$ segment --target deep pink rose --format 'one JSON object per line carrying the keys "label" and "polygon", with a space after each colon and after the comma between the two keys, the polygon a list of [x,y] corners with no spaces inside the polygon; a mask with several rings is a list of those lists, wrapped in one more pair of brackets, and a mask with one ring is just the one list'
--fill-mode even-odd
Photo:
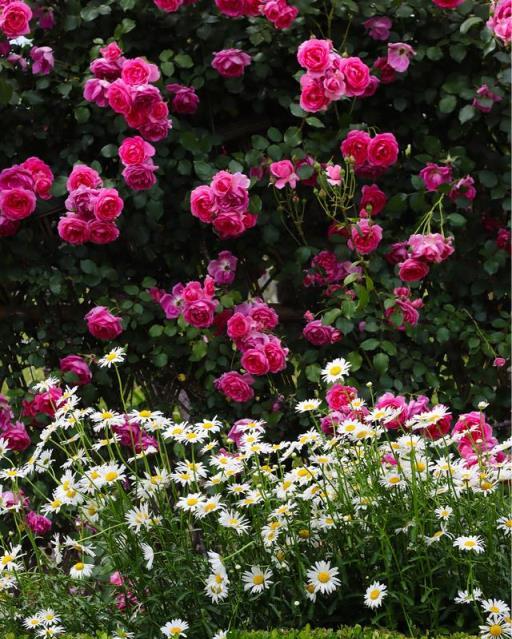
{"label": "deep pink rose", "polygon": [[309,72],[319,74],[326,70],[330,63],[330,54],[332,50],[332,42],[329,40],[321,40],[312,38],[304,42],[298,47],[297,58],[299,64]]}
{"label": "deep pink rose", "polygon": [[101,221],[112,221],[120,215],[123,209],[124,203],[120,197],[117,190],[112,188],[105,188],[100,190],[94,204],[94,214],[97,219]]}
{"label": "deep pink rose", "polygon": [[142,164],[155,155],[155,148],[149,143],[139,136],[132,136],[124,139],[119,149],[119,156],[122,162],[125,166],[130,165]]}
{"label": "deep pink rose", "polygon": [[360,58],[356,57],[341,58],[340,69],[344,76],[346,87],[346,95],[349,97],[353,97],[362,96],[370,83],[370,69]]}
{"label": "deep pink rose", "polygon": [[207,268],[209,275],[213,278],[216,285],[221,286],[230,284],[234,281],[235,277],[238,260],[230,251],[221,251],[216,259],[210,261]]}
{"label": "deep pink rose", "polygon": [[227,397],[233,400],[233,401],[242,403],[251,400],[254,396],[254,391],[252,387],[253,379],[249,374],[243,375],[235,371],[230,371],[225,373],[215,380],[215,387]]}
{"label": "deep pink rose", "polygon": [[384,41],[388,39],[392,25],[392,20],[386,16],[376,16],[365,21],[363,25],[372,39],[380,41]]}
{"label": "deep pink rose", "polygon": [[0,172],[0,190],[3,190],[15,188],[22,188],[31,191],[35,190],[34,180],[31,172],[21,165],[15,165],[6,169],[5,169]]}
{"label": "deep pink rose", "polygon": [[293,189],[296,187],[297,180],[300,180],[299,176],[295,173],[294,164],[289,160],[281,160],[270,164],[270,172],[274,179],[274,185],[276,189],[281,189],[288,185]]}
{"label": "deep pink rose", "polygon": [[389,251],[384,256],[386,260],[389,264],[395,265],[406,260],[408,257],[407,242],[398,242],[392,244]]}
{"label": "deep pink rose", "polygon": [[238,340],[247,336],[253,325],[251,318],[246,315],[236,311],[227,321],[227,333],[230,338],[234,340]]}
{"label": "deep pink rose", "polygon": [[277,326],[279,319],[275,310],[270,307],[264,302],[259,299],[251,303],[249,310],[249,314],[253,320],[257,323],[258,328],[262,330],[271,330]]}
{"label": "deep pink rose", "polygon": [[175,12],[184,4],[183,0],[154,0],[154,4],[159,8],[164,11],[168,13]]}
{"label": "deep pink rose", "polygon": [[0,237],[10,237],[16,234],[21,224],[17,221],[10,220],[0,214]]}
{"label": "deep pink rose", "polygon": [[111,243],[118,239],[120,232],[117,226],[112,222],[97,220],[88,221],[89,240],[93,243],[101,245]]}
{"label": "deep pink rose", "polygon": [[402,281],[408,282],[419,281],[428,275],[429,271],[429,267],[427,263],[421,260],[409,258],[399,264],[399,276]]}
{"label": "deep pink rose", "polygon": [[351,239],[349,243],[350,248],[354,248],[360,254],[365,255],[375,251],[379,244],[382,238],[382,229],[379,225],[370,223],[367,219],[362,218],[356,224],[352,226],[351,235]]}
{"label": "deep pink rose", "polygon": [[34,211],[36,207],[36,198],[34,193],[26,189],[19,187],[0,191],[0,211],[4,217],[12,221],[18,221],[31,215]]}
{"label": "deep pink rose", "polygon": [[193,190],[190,197],[191,201],[191,210],[192,214],[203,222],[208,223],[212,221],[217,209],[217,205],[215,195],[210,186],[202,185]]}
{"label": "deep pink rose", "polygon": [[36,535],[42,536],[47,534],[51,531],[52,523],[50,519],[33,511],[28,511],[26,518],[26,522],[31,531]]}
{"label": "deep pink rose", "polygon": [[321,346],[334,343],[338,341],[343,337],[340,331],[329,325],[323,324],[321,320],[313,320],[308,322],[303,330],[303,335],[307,341],[316,346]]}
{"label": "deep pink rose", "polygon": [[24,2],[16,0],[8,3],[2,3],[3,6],[0,5],[0,29],[9,39],[16,38],[20,36],[28,34],[30,30],[29,22],[32,17],[32,12],[29,6]]}
{"label": "deep pink rose", "polygon": [[496,367],[500,368],[505,366],[507,361],[505,358],[501,357],[496,357],[493,362],[493,366]]}
{"label": "deep pink rose", "polygon": [[122,175],[125,180],[128,187],[134,190],[145,190],[149,189],[156,184],[156,178],[154,174],[159,167],[155,165],[147,163],[140,164],[135,164],[126,166],[122,173]]}
{"label": "deep pink rose", "polygon": [[246,0],[215,0],[215,3],[220,12],[225,15],[232,18],[240,17],[246,15]]}
{"label": "deep pink rose", "polygon": [[460,5],[465,1],[463,0],[432,0],[435,4],[441,8],[447,9],[451,9],[455,8]]}
{"label": "deep pink rose", "polygon": [[222,239],[225,239],[237,237],[244,233],[246,229],[244,222],[244,215],[236,211],[230,211],[221,213],[214,219],[213,224],[214,229]]}
{"label": "deep pink rose", "polygon": [[[273,23],[274,27],[278,29],[285,29],[289,28],[296,18],[299,12],[297,7],[288,5],[285,0],[268,0],[263,2],[261,11],[268,20]],[[254,0],[249,0],[250,2],[254,2]]]}
{"label": "deep pink rose", "polygon": [[459,198],[464,198],[470,201],[474,200],[477,194],[476,189],[474,185],[474,179],[469,175],[468,175],[454,183],[449,193],[449,197],[453,202]]}
{"label": "deep pink rose", "polygon": [[121,72],[121,67],[120,60],[113,61],[102,58],[97,59],[92,61],[90,65],[90,70],[97,79],[108,81],[109,83],[119,79]]}
{"label": "deep pink rose", "polygon": [[381,133],[383,134],[378,134],[369,142],[367,151],[368,155],[368,162],[373,166],[386,168],[396,163],[398,157],[399,147],[395,137],[392,133]]}
{"label": "deep pink rose", "polygon": [[386,194],[375,184],[370,185],[364,185],[362,188],[362,195],[359,207],[362,210],[366,211],[369,215],[374,216],[381,212],[387,203],[387,199]]}
{"label": "deep pink rose", "polygon": [[33,62],[32,67],[32,74],[47,75],[53,70],[55,62],[54,59],[53,51],[50,47],[45,46],[41,47],[33,47],[30,52],[30,56]]}
{"label": "deep pink rose", "polygon": [[277,339],[268,343],[264,347],[264,352],[268,361],[269,367],[269,371],[274,374],[283,370],[286,368],[286,358],[288,350],[283,348]]}
{"label": "deep pink rose", "polygon": [[118,44],[115,41],[110,43],[104,47],[100,48],[100,52],[103,57],[107,60],[113,62],[119,59],[122,55],[122,51]]}
{"label": "deep pink rose", "polygon": [[197,111],[199,104],[199,98],[194,88],[176,84],[168,84],[166,87],[169,92],[174,93],[171,105],[172,111],[179,114],[192,114]]}
{"label": "deep pink rose", "polygon": [[228,78],[241,77],[244,73],[245,67],[251,64],[251,56],[241,50],[232,48],[233,49],[226,49],[215,53],[212,62],[212,67],[222,76]]}
{"label": "deep pink rose", "polygon": [[117,79],[109,85],[106,93],[109,106],[117,113],[125,115],[129,114],[132,108],[133,103],[132,90],[131,86],[121,79]]}
{"label": "deep pink rose", "polygon": [[78,385],[84,385],[90,383],[92,376],[91,371],[86,361],[80,356],[72,354],[60,359],[59,367],[62,372],[68,372],[72,373],[76,376]]}
{"label": "deep pink rose", "polygon": [[354,160],[356,168],[363,165],[367,161],[368,153],[368,148],[371,138],[367,132],[359,130],[351,130],[341,144],[341,151],[344,158],[352,157]]}
{"label": "deep pink rose", "polygon": [[306,73],[301,79],[301,85],[300,106],[305,111],[315,113],[315,112],[324,111],[330,103],[330,98],[326,95],[323,83],[320,79],[312,78]]}
{"label": "deep pink rose", "polygon": [[71,213],[67,213],[67,215],[60,218],[57,227],[59,237],[66,242],[75,245],[79,245],[83,244],[89,240],[89,231],[87,221],[80,218],[77,214]]}
{"label": "deep pink rose", "polygon": [[491,4],[491,15],[486,24],[493,34],[498,38],[506,45],[510,44],[512,41],[512,0],[498,0]]}
{"label": "deep pink rose", "polygon": [[452,244],[452,238],[446,238],[442,235],[438,233],[431,233],[429,234],[415,234],[410,236],[408,243],[411,249],[411,257],[415,259],[423,260],[427,262],[441,263],[451,255],[454,251]]}
{"label": "deep pink rose", "polygon": [[425,187],[427,191],[435,191],[442,184],[451,182],[453,178],[451,166],[444,166],[433,163],[428,163],[420,172],[420,177],[424,183]]}
{"label": "deep pink rose", "polygon": [[186,305],[183,314],[185,321],[196,328],[206,328],[212,325],[214,320],[216,303],[214,301],[207,299],[201,299]]}
{"label": "deep pink rose", "polygon": [[17,422],[10,425],[2,431],[1,436],[7,443],[7,447],[11,450],[18,452],[22,452],[30,446],[31,440],[25,426],[22,422]]}
{"label": "deep pink rose", "polygon": [[399,330],[404,331],[406,327],[405,325],[415,326],[419,320],[419,314],[418,309],[423,306],[422,300],[418,299],[412,301],[405,299],[395,299],[395,305],[385,310],[385,317],[391,321],[391,319],[398,310],[402,313],[402,322],[399,326],[397,321],[394,326]]}
{"label": "deep pink rose", "polygon": [[269,372],[269,363],[264,352],[255,348],[248,348],[243,354],[241,358],[241,366],[249,373],[255,375],[263,375]]}
{"label": "deep pink rose", "polygon": [[72,192],[82,185],[94,189],[102,186],[102,180],[97,171],[86,165],[80,164],[76,164],[73,168],[67,180],[66,185],[68,192]]}
{"label": "deep pink rose", "polygon": [[378,57],[375,61],[373,65],[374,69],[378,69],[380,73],[380,81],[384,84],[390,84],[394,82],[397,78],[396,73],[392,67],[388,64],[387,57]]}
{"label": "deep pink rose", "polygon": [[97,306],[92,309],[84,316],[87,323],[87,327],[91,335],[101,340],[110,340],[115,338],[123,332],[122,322],[120,317],[113,315],[105,306]]}
{"label": "deep pink rose", "polygon": [[388,392],[379,397],[375,405],[376,408],[389,408],[400,411],[396,417],[385,424],[385,428],[392,430],[400,428],[405,422],[407,418],[407,411],[408,407],[405,398],[399,395],[396,396],[392,393]]}
{"label": "deep pink rose", "polygon": [[139,57],[125,60],[122,67],[121,78],[127,85],[134,87],[157,81],[160,76],[159,72],[156,66],[147,62],[142,58]]}
{"label": "deep pink rose", "polygon": [[354,387],[337,384],[333,384],[326,393],[326,402],[331,410],[338,411],[348,406],[353,399],[357,397],[357,391]]}
{"label": "deep pink rose", "polygon": [[42,199],[47,200],[51,198],[51,190],[54,179],[53,173],[49,166],[43,161],[37,157],[28,157],[20,166],[31,174],[33,180],[34,188],[36,195]]}

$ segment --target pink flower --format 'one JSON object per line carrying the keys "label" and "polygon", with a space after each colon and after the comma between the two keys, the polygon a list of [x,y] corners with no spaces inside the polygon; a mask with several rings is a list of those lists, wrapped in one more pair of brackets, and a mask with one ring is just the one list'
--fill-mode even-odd
{"label": "pink flower", "polygon": [[114,41],[108,44],[104,47],[100,48],[100,52],[103,57],[110,62],[114,62],[120,59],[123,53],[121,49],[117,43]]}
{"label": "pink flower", "polygon": [[280,161],[271,163],[270,167],[270,171],[274,178],[274,186],[278,189],[283,189],[287,184],[294,190],[297,182],[300,178],[295,172],[293,163],[289,160],[282,160]]}
{"label": "pink flower", "polygon": [[442,235],[438,233],[432,234],[417,234],[410,236],[408,243],[411,249],[411,257],[418,260],[423,260],[427,262],[441,263],[451,255],[454,251],[451,243],[453,238],[446,238]]}
{"label": "pink flower", "polygon": [[323,324],[321,320],[312,320],[307,323],[303,331],[303,335],[307,341],[316,346],[321,346],[329,344],[333,344],[342,339],[342,335],[340,331],[329,325]]}
{"label": "pink flower", "polygon": [[184,319],[191,325],[197,328],[206,328],[212,325],[214,320],[216,303],[215,301],[208,299],[200,299],[186,305],[183,314]]}
{"label": "pink flower", "polygon": [[500,228],[497,233],[496,242],[497,247],[510,253],[511,253],[512,249],[511,242],[511,234],[509,230],[505,228]]}
{"label": "pink flower", "polygon": [[393,265],[395,265],[407,259],[408,257],[407,242],[397,242],[399,243],[394,243],[390,246],[390,250],[384,256],[387,262]]}
{"label": "pink flower", "polygon": [[491,4],[491,16],[487,22],[487,26],[494,34],[498,38],[505,44],[512,42],[512,0],[499,0]]}
{"label": "pink flower", "polygon": [[93,102],[100,107],[106,107],[108,103],[107,91],[110,84],[107,80],[103,80],[96,78],[92,78],[87,80],[84,86],[83,96],[86,101]]}
{"label": "pink flower", "polygon": [[349,97],[353,97],[362,96],[365,92],[370,82],[370,69],[359,57],[349,57],[347,58],[342,58],[339,64],[339,69],[343,74],[346,86],[346,95]]}
{"label": "pink flower", "polygon": [[124,139],[119,149],[119,156],[122,162],[125,166],[129,165],[142,164],[149,160],[155,153],[155,148],[149,143],[139,136],[132,136]]}
{"label": "pink flower", "polygon": [[264,345],[264,352],[269,364],[269,372],[274,374],[283,370],[286,368],[286,358],[289,350],[282,347],[279,339],[271,337],[271,341]]}
{"label": "pink flower", "polygon": [[208,223],[212,221],[215,213],[217,210],[217,206],[214,192],[212,190],[208,185],[202,185],[195,188],[191,193],[191,210],[192,214],[203,222]]}
{"label": "pink flower", "polygon": [[121,318],[112,314],[105,306],[97,306],[92,309],[86,314],[84,319],[87,321],[87,327],[91,335],[101,340],[110,340],[120,335],[123,331]]}
{"label": "pink flower", "polygon": [[451,9],[455,8],[464,2],[464,0],[432,0],[435,4],[441,8],[447,9]]}
{"label": "pink flower", "polygon": [[259,375],[263,375],[269,372],[269,363],[265,354],[263,351],[255,348],[248,348],[243,354],[241,360],[241,365],[248,373],[259,376]]}
{"label": "pink flower", "polygon": [[411,46],[404,43],[394,43],[392,44],[388,44],[388,50],[387,61],[390,67],[399,72],[405,72],[409,66],[411,58],[415,55],[415,51]]}
{"label": "pink flower", "polygon": [[230,371],[223,374],[218,378],[214,382],[216,388],[226,396],[236,402],[242,403],[251,400],[254,396],[254,391],[252,387],[253,381],[254,381],[251,375],[247,374],[243,375],[235,371]]}
{"label": "pink flower", "polygon": [[409,282],[418,281],[427,276],[429,272],[429,268],[428,264],[420,260],[412,258],[409,258],[399,264],[399,276],[402,281]]}
{"label": "pink flower", "polygon": [[1,436],[7,443],[8,449],[18,452],[22,452],[30,446],[31,440],[25,426],[22,422],[17,422],[10,425],[2,431]]}
{"label": "pink flower", "polygon": [[121,73],[122,80],[128,85],[134,87],[144,85],[150,82],[154,82],[159,79],[160,75],[156,65],[149,63],[140,57],[128,59],[123,62]]}
{"label": "pink flower", "polygon": [[325,171],[327,175],[327,182],[333,186],[340,186],[342,182],[343,176],[342,167],[337,164],[335,165],[330,165],[326,166]]}
{"label": "pink flower", "polygon": [[348,407],[350,403],[357,395],[357,391],[354,387],[337,384],[333,384],[326,393],[326,401],[330,409],[335,411],[339,411],[344,408]]}
{"label": "pink flower", "polygon": [[221,251],[216,259],[210,261],[207,268],[208,273],[214,280],[216,285],[221,286],[231,284],[235,278],[238,259],[230,251],[224,250],[226,251]]}
{"label": "pink flower", "polygon": [[6,4],[4,1],[0,7],[0,29],[9,39],[16,38],[20,36],[28,34],[30,30],[29,22],[32,17],[32,12],[29,6],[24,2],[16,0],[9,0]]}
{"label": "pink flower", "polygon": [[33,511],[29,511],[26,517],[26,522],[31,531],[36,535],[40,535],[42,536],[49,533],[52,527],[52,523],[50,519]]}
{"label": "pink flower", "polygon": [[[411,300],[401,298],[395,299],[395,305],[385,310],[385,316],[399,331],[404,331],[406,327],[405,325],[415,326],[419,320],[419,314],[418,309],[423,307],[423,302],[421,299]],[[397,322],[390,321],[398,310],[401,314],[402,318],[402,322],[399,326]]]}
{"label": "pink flower", "polygon": [[168,13],[175,12],[184,4],[183,0],[153,0],[155,5],[162,10]]}
{"label": "pink flower", "polygon": [[106,94],[109,106],[117,113],[125,115],[129,114],[133,105],[132,89],[123,79],[117,79],[109,85]]}
{"label": "pink flower", "polygon": [[370,136],[367,132],[358,130],[351,130],[341,144],[341,151],[344,158],[353,158],[356,168],[363,165],[367,161],[368,153],[368,147],[371,140]]}
{"label": "pink flower", "polygon": [[29,216],[35,211],[36,205],[36,198],[33,192],[23,188],[18,187],[0,191],[0,211],[3,216],[9,220],[14,221],[18,221]]}
{"label": "pink flower", "polygon": [[199,98],[194,88],[178,84],[169,84],[165,86],[169,92],[174,94],[172,102],[172,110],[179,114],[192,114],[196,112],[199,105]]}
{"label": "pink flower", "polygon": [[364,185],[362,188],[362,197],[359,206],[360,210],[363,210],[372,216],[374,216],[381,212],[387,203],[387,198],[385,194],[375,183],[371,185]]}
{"label": "pink flower", "polygon": [[35,187],[34,183],[34,179],[31,172],[26,168],[21,165],[15,165],[0,171],[0,190],[16,188],[22,188],[31,191],[33,191]]}
{"label": "pink flower", "polygon": [[20,225],[20,223],[16,221],[10,220],[0,214],[0,237],[10,237],[16,234]]}
{"label": "pink flower", "polygon": [[449,193],[449,198],[452,200],[456,200],[459,198],[464,198],[471,201],[475,199],[477,193],[476,189],[474,185],[474,179],[468,175],[454,183]]}
{"label": "pink flower", "polygon": [[424,184],[427,191],[436,191],[438,187],[442,184],[451,182],[453,178],[451,166],[444,166],[433,163],[428,163],[420,172],[420,177]]}
{"label": "pink flower", "polygon": [[248,310],[251,318],[256,322],[258,329],[263,330],[271,330],[277,326],[279,319],[275,310],[270,307],[260,299],[256,299],[251,302]]}
{"label": "pink flower", "polygon": [[149,189],[156,184],[156,178],[154,174],[158,167],[158,166],[146,162],[144,163],[127,165],[121,174],[125,180],[128,187],[134,190],[145,190]]}
{"label": "pink flower", "polygon": [[472,102],[472,106],[484,113],[489,113],[493,107],[494,103],[501,102],[503,98],[490,90],[487,84],[482,84],[478,89],[474,98]]}
{"label": "pink flower", "polygon": [[396,417],[385,424],[385,427],[390,430],[398,429],[404,424],[407,418],[407,404],[404,397],[398,395],[396,396],[392,393],[388,392],[379,397],[375,405],[376,408],[390,408],[399,411]]}
{"label": "pink flower", "polygon": [[312,78],[307,74],[301,77],[301,85],[300,106],[305,111],[314,113],[315,112],[324,111],[328,106],[330,101],[326,94],[321,80]]}
{"label": "pink flower", "polygon": [[48,75],[54,68],[54,60],[53,51],[50,47],[44,46],[42,47],[33,47],[30,52],[30,56],[33,61],[32,68],[32,74]]}
{"label": "pink flower", "polygon": [[380,81],[384,84],[390,84],[396,81],[397,77],[395,72],[393,68],[388,64],[387,57],[378,57],[375,61],[373,67],[380,71]]}
{"label": "pink flower", "polygon": [[496,357],[493,362],[493,366],[496,367],[500,368],[505,366],[507,361],[505,358],[501,357]]}
{"label": "pink flower", "polygon": [[60,359],[59,367],[62,372],[66,372],[73,373],[77,380],[77,385],[84,385],[90,383],[92,376],[91,371],[86,361],[80,356],[72,354]]}
{"label": "pink flower", "polygon": [[325,96],[330,100],[338,100],[345,95],[346,95],[347,91],[344,75],[338,70],[333,70],[326,73],[323,79],[323,88]]}
{"label": "pink flower", "polygon": [[120,198],[117,190],[112,188],[105,188],[100,190],[94,204],[94,214],[97,220],[104,221],[112,221],[120,215],[123,209],[124,203],[122,199]]}
{"label": "pink flower", "polygon": [[79,245],[83,244],[89,240],[89,231],[87,221],[80,218],[77,214],[71,213],[67,213],[66,216],[60,218],[57,227],[59,237],[66,242],[75,245]]}
{"label": "pink flower", "polygon": [[398,157],[399,147],[395,137],[392,133],[381,133],[383,134],[378,134],[369,142],[367,151],[368,155],[368,162],[373,166],[384,168],[386,168],[396,163]]}
{"label": "pink flower", "polygon": [[356,224],[352,226],[351,235],[351,239],[349,242],[349,247],[356,250],[360,254],[365,255],[375,251],[379,244],[382,238],[382,227],[376,224],[371,224],[368,219],[361,218]]}
{"label": "pink flower", "polygon": [[329,40],[321,40],[313,38],[304,42],[298,47],[297,58],[299,64],[309,72],[319,74],[325,71],[328,67],[330,63],[330,54],[332,50],[332,42]]}
{"label": "pink flower", "polygon": [[111,243],[118,239],[120,233],[118,228],[114,223],[106,221],[96,220],[92,220],[88,222],[89,240],[93,243],[101,245]]}
{"label": "pink flower", "polygon": [[267,0],[261,4],[261,11],[268,20],[273,23],[274,27],[278,29],[285,29],[289,28],[296,18],[299,12],[297,7],[288,5],[285,0]]}
{"label": "pink flower", "polygon": [[96,188],[101,187],[103,183],[97,171],[83,164],[76,164],[73,168],[67,180],[66,185],[68,192],[72,192],[82,185],[91,188]]}
{"label": "pink flower", "polygon": [[377,16],[367,20],[363,22],[363,26],[367,29],[369,36],[375,40],[384,41],[389,38],[390,30],[392,26],[392,21],[389,17],[385,16]]}
{"label": "pink flower", "polygon": [[53,184],[54,178],[52,171],[47,164],[37,157],[28,157],[20,166],[21,168],[27,171],[31,174],[36,195],[42,199],[47,200],[51,198],[51,189]]}
{"label": "pink flower", "polygon": [[212,64],[212,67],[222,76],[228,78],[233,78],[242,76],[244,73],[245,67],[251,64],[251,56],[241,50],[232,48],[233,49],[225,49],[219,52],[214,53]]}

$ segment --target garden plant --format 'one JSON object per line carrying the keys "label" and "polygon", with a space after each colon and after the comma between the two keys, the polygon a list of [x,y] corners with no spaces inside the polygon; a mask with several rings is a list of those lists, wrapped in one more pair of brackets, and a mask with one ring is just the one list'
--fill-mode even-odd
{"label": "garden plant", "polygon": [[509,296],[510,282],[509,177],[511,1],[435,0],[82,0],[0,0],[0,104],[4,124],[0,141],[0,631],[37,637],[100,632],[109,637],[237,637],[252,632],[346,632],[340,626],[373,626],[410,634],[468,632],[486,637],[512,636],[509,604],[512,513],[510,498]]}

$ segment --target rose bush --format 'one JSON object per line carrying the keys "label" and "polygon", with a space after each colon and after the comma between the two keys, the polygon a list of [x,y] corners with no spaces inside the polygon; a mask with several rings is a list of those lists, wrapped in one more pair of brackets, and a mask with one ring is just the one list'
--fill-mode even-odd
{"label": "rose bush", "polygon": [[[7,36],[0,43],[0,98],[4,117],[1,170],[39,157],[55,176],[51,199],[45,199],[51,185],[22,195],[0,189],[0,241],[1,287],[0,360],[1,382],[16,396],[26,389],[27,367],[58,369],[61,358],[78,354],[88,365],[101,345],[83,317],[98,306],[113,318],[101,338],[130,344],[126,392],[143,393],[155,406],[171,404],[185,415],[208,409],[241,418],[253,398],[252,414],[264,415],[278,434],[280,423],[291,429],[298,419],[290,407],[318,381],[321,361],[340,352],[351,361],[354,378],[363,365],[372,369],[375,389],[429,394],[461,411],[481,400],[492,401],[498,423],[508,416],[507,368],[493,363],[510,357],[507,337],[510,242],[508,226],[508,3],[411,1],[398,6],[386,0],[336,0],[327,15],[311,0],[284,2],[152,2],[148,0],[70,0],[63,5],[42,1],[2,3],[0,27]],[[259,374],[247,372],[226,327],[239,306],[260,298],[280,317],[273,334],[288,350],[285,369],[267,375],[261,348],[243,361]],[[237,260],[234,279],[214,278],[216,307],[201,300],[201,309],[168,320],[150,291],[159,288],[169,298],[176,283],[204,280],[210,263],[226,250]],[[101,373],[82,388],[88,400],[112,399],[111,380]],[[76,167],[91,167],[85,181],[66,182]],[[227,175],[239,181],[226,193]],[[25,34],[29,41],[6,39]]]}

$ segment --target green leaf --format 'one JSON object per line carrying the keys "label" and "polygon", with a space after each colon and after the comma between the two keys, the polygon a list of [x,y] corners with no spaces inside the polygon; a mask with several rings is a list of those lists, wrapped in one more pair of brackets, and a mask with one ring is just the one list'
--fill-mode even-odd
{"label": "green leaf", "polygon": [[208,349],[208,344],[201,339],[201,340],[195,342],[192,348],[192,353],[189,359],[194,362],[201,360],[205,357]]}
{"label": "green leaf", "polygon": [[380,375],[383,375],[387,370],[389,366],[389,356],[386,354],[381,352],[376,354],[373,358],[373,365]]}
{"label": "green leaf", "polygon": [[103,157],[110,158],[116,157],[118,152],[117,146],[113,144],[106,144],[100,151],[100,152]]}
{"label": "green leaf", "polygon": [[193,67],[194,63],[192,59],[188,54],[180,53],[175,56],[174,61],[175,63],[178,67],[188,69]]}
{"label": "green leaf", "polygon": [[457,102],[456,96],[451,95],[447,95],[442,98],[439,103],[439,110],[443,113],[451,113],[455,109]]}
{"label": "green leaf", "polygon": [[481,18],[477,16],[472,16],[468,18],[460,25],[459,31],[460,29],[460,33],[465,34],[475,25],[483,22],[482,18]]}
{"label": "green leaf", "polygon": [[87,274],[92,274],[96,273],[97,269],[97,268],[96,264],[90,259],[80,260],[80,267],[83,272]]}
{"label": "green leaf", "polygon": [[12,85],[5,80],[0,77],[0,104],[3,105],[7,104],[11,98],[13,93],[13,89]]}
{"label": "green leaf", "polygon": [[164,328],[162,325],[154,325],[150,327],[149,332],[149,336],[153,338],[159,337],[163,334]]}
{"label": "green leaf", "polygon": [[458,117],[461,124],[464,124],[475,117],[476,111],[474,107],[470,105],[465,105],[459,112],[459,113]]}
{"label": "green leaf", "polygon": [[325,128],[325,126],[323,122],[318,118],[313,116],[306,118],[306,123],[311,126],[315,128]]}
{"label": "green leaf", "polygon": [[362,350],[369,351],[374,350],[378,347],[380,342],[376,339],[374,338],[370,338],[362,342],[360,346]]}

